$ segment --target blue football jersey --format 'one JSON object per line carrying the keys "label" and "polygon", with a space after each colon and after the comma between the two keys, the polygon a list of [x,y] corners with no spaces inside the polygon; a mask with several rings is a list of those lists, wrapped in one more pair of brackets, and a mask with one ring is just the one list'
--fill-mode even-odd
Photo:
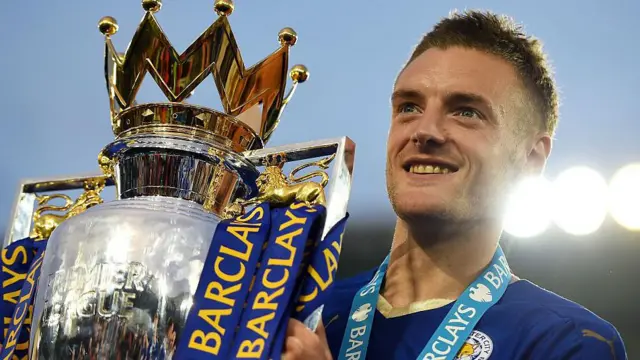
{"label": "blue football jersey", "polygon": [[[484,314],[458,353],[456,360],[627,360],[626,352],[619,333],[612,325],[581,306],[524,280],[517,280],[510,284],[502,298]],[[431,302],[430,306],[415,304],[407,309],[394,309],[380,296],[374,318],[373,326],[367,349],[366,360],[415,360],[453,305],[452,301]],[[346,280],[337,281],[323,312],[323,317],[329,345],[334,359],[338,357],[353,298],[356,292],[372,278],[376,271],[372,270]],[[441,353],[446,352],[446,341],[439,343]],[[358,349],[353,348],[350,353],[357,353]],[[353,344],[354,348],[363,345]]]}

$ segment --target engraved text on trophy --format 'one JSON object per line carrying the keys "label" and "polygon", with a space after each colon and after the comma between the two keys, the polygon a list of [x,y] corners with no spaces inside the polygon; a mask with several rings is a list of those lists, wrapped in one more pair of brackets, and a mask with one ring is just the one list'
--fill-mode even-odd
{"label": "engraved text on trophy", "polygon": [[81,265],[58,271],[48,276],[45,299],[48,299],[45,307],[43,321],[45,326],[56,326],[64,318],[76,318],[80,319],[101,318],[108,319],[114,316],[125,318],[130,317],[137,301],[142,294],[149,293],[150,287],[153,277],[142,263],[138,262],[128,263],[101,263],[95,264],[91,267]]}

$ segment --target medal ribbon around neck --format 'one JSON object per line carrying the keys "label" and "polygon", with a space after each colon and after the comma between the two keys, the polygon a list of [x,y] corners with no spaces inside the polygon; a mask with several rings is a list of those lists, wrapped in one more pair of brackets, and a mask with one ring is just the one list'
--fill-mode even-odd
{"label": "medal ribbon around neck", "polygon": [[[496,304],[504,294],[512,277],[510,269],[502,249],[498,247],[490,263],[484,271],[471,283],[454,304],[451,309],[427,343],[417,359],[422,360],[453,360],[479,321],[489,308]],[[388,267],[389,259],[389,254],[382,263],[371,280],[358,291],[353,301],[339,354],[338,360],[366,359],[366,355],[380,289]]]}

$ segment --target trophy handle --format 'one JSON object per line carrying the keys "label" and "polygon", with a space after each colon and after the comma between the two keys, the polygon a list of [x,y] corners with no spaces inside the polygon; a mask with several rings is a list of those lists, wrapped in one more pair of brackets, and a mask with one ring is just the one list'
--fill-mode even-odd
{"label": "trophy handle", "polygon": [[[3,245],[5,247],[15,241],[31,236],[41,237],[46,236],[60,222],[67,218],[77,214],[101,202],[100,193],[105,186],[111,186],[115,185],[113,178],[97,173],[92,174],[50,178],[23,180],[20,185],[11,216],[9,226],[5,234]],[[43,197],[37,197],[38,192],[53,192],[85,189],[84,193],[74,202],[67,201],[68,206],[58,207],[47,205],[48,200],[56,198],[69,198],[59,194]],[[66,211],[63,215],[56,215],[54,220],[47,217],[45,227],[38,229],[38,234],[32,232],[32,225],[34,225],[34,216],[48,209]],[[35,206],[42,206],[41,210]]]}
{"label": "trophy handle", "polygon": [[[272,156],[285,155],[287,162],[306,160],[321,157],[329,157],[316,163],[304,164],[296,168],[288,178],[292,179],[296,172],[308,166],[318,166],[325,169],[329,162],[333,162],[326,198],[326,204],[327,214],[322,237],[324,238],[330,229],[339,221],[346,216],[351,187],[355,154],[355,143],[348,137],[336,138],[286,145],[243,152],[243,156],[255,166],[263,166]],[[307,177],[303,177],[293,180],[300,180]]]}

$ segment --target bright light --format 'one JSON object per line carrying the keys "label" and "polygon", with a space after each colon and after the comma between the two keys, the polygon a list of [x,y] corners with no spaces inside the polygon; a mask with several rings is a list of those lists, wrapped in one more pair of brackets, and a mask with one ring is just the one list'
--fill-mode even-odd
{"label": "bright light", "polygon": [[640,230],[640,164],[631,164],[622,168],[615,173],[609,185],[610,199],[610,212],[615,221],[625,228],[632,230]]}
{"label": "bright light", "polygon": [[136,233],[134,229],[125,224],[126,225],[117,225],[111,228],[111,232],[107,246],[106,253],[107,261],[117,263],[126,261],[131,241],[135,237]]}
{"label": "bright light", "polygon": [[608,187],[604,178],[597,172],[587,167],[574,167],[562,172],[553,183],[553,204],[550,208],[553,214],[553,219],[558,226],[569,234],[578,235],[585,235],[596,231],[602,224],[606,216],[608,207]]}
{"label": "bright light", "polygon": [[508,233],[515,236],[524,238],[538,235],[544,232],[548,227],[550,223],[550,218],[548,209],[551,187],[549,181],[542,177],[534,177],[524,181],[518,186],[510,197],[504,221],[504,230]]}

